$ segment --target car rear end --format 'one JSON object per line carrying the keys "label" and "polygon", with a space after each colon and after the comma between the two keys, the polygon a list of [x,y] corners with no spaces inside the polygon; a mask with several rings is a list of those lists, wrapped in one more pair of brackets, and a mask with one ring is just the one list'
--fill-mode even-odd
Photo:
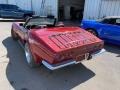
{"label": "car rear end", "polygon": [[46,67],[52,70],[53,70],[63,67],[73,64],[75,64],[79,63],[84,60],[90,60],[94,54],[95,55],[96,55],[101,53],[105,51],[103,50],[104,44],[104,42],[91,34],[88,32],[81,29],[79,29],[73,28],[73,31],[62,32],[54,33],[48,35],[48,34],[41,36],[40,35],[40,39],[44,44],[47,48],[46,49],[47,51],[49,47],[50,52],[54,53],[55,54],[51,54],[52,58],[52,60],[49,60],[44,58],[44,60],[42,62]]}

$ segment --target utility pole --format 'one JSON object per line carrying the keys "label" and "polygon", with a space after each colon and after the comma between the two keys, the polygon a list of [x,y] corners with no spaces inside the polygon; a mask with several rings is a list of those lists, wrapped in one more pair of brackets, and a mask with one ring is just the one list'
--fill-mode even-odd
{"label": "utility pole", "polygon": [[31,0],[31,9],[33,12],[33,0]]}
{"label": "utility pole", "polygon": [[42,0],[41,5],[41,13],[39,14],[44,15],[45,10],[44,12],[45,6],[45,0]]}
{"label": "utility pole", "polygon": [[7,5],[8,3],[10,1],[6,0]]}

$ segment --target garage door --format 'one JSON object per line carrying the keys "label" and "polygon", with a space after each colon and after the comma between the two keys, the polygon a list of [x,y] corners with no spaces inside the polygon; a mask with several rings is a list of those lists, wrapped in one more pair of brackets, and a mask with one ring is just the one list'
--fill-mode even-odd
{"label": "garage door", "polygon": [[120,17],[120,0],[102,0],[100,8],[100,15],[99,13],[100,17],[109,16],[114,16],[112,15],[116,16],[119,15]]}

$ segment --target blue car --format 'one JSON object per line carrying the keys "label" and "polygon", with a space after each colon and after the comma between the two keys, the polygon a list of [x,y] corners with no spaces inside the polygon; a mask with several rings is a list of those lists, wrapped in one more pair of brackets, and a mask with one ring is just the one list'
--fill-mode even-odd
{"label": "blue car", "polygon": [[120,45],[120,16],[108,16],[110,17],[106,17],[100,20],[95,20],[97,21],[93,20],[83,20],[81,24],[81,27],[91,33],[97,36],[102,39],[106,42],[114,44]]}
{"label": "blue car", "polygon": [[18,6],[10,4],[0,4],[0,18],[14,18],[27,19],[29,17],[30,17],[35,13],[33,11],[25,10],[20,9]]}

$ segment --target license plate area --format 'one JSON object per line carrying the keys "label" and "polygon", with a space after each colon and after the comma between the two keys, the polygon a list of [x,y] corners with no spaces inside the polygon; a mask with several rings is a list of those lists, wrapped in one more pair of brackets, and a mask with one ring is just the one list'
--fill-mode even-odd
{"label": "license plate area", "polygon": [[76,57],[76,61],[79,62],[86,60],[88,60],[88,59],[90,55],[90,53],[85,53],[87,54],[80,55]]}

